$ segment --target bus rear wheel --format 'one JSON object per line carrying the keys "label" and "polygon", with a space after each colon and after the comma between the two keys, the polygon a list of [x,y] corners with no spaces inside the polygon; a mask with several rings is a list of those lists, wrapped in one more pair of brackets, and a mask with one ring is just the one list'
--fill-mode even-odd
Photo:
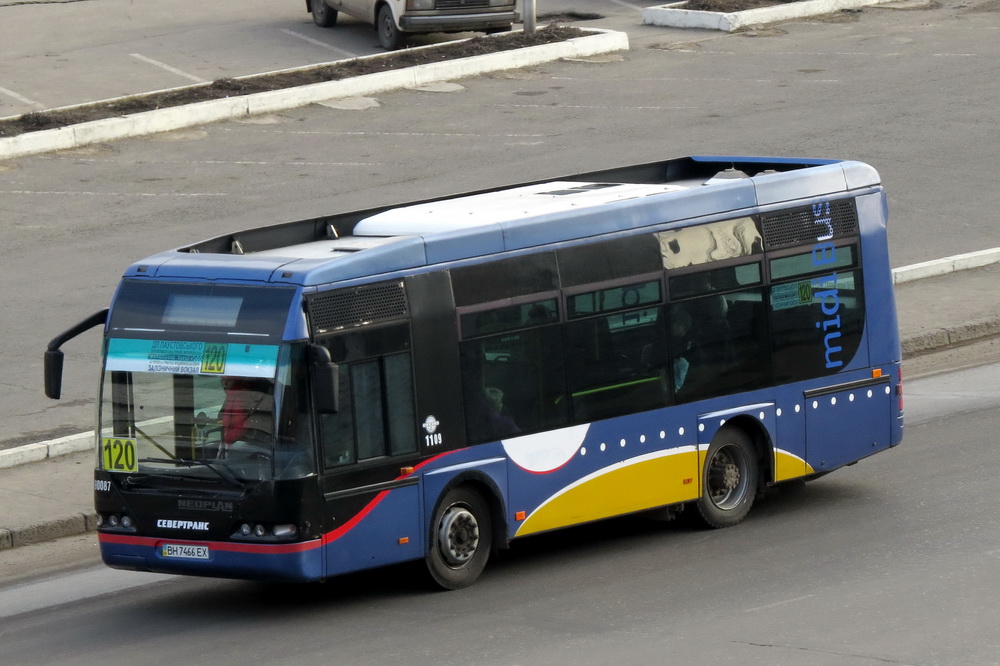
{"label": "bus rear wheel", "polygon": [[436,584],[445,589],[453,590],[469,586],[478,578],[488,561],[492,545],[492,529],[489,506],[480,494],[468,488],[460,487],[449,491],[438,505],[431,528],[430,546],[425,559],[429,573]]}
{"label": "bus rear wheel", "polygon": [[713,528],[722,528],[736,525],[746,517],[755,499],[758,481],[758,465],[752,442],[745,432],[736,428],[723,428],[714,437],[707,453],[703,476],[703,493],[697,504],[698,514],[704,524]]}

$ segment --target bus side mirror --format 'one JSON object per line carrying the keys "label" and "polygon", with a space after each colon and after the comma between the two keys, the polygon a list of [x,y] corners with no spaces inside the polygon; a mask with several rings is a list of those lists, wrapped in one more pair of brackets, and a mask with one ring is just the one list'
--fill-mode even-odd
{"label": "bus side mirror", "polygon": [[320,345],[312,345],[311,350],[312,364],[312,374],[313,400],[316,411],[322,414],[331,414],[339,412],[339,365],[333,363],[328,349]]}
{"label": "bus side mirror", "polygon": [[45,394],[48,398],[56,400],[60,399],[61,395],[61,387],[63,371],[64,355],[62,351],[58,350],[47,350],[44,355],[44,378]]}
{"label": "bus side mirror", "polygon": [[59,349],[62,344],[95,326],[107,324],[109,309],[104,309],[92,315],[51,340],[44,355],[44,366],[43,364],[45,395],[51,399],[60,399],[64,357],[63,352]]}

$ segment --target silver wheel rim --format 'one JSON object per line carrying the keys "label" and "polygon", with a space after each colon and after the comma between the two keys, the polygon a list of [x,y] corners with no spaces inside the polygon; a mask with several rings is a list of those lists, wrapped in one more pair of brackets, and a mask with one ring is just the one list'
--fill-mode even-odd
{"label": "silver wheel rim", "polygon": [[717,450],[708,464],[706,478],[707,483],[706,493],[711,502],[721,510],[730,510],[736,508],[746,497],[747,491],[749,462],[742,448],[732,445],[724,445]]}
{"label": "silver wheel rim", "polygon": [[446,510],[442,516],[438,534],[439,549],[445,561],[449,566],[456,567],[464,566],[473,558],[478,549],[480,533],[478,523],[474,515],[466,507],[459,505],[453,505]]}

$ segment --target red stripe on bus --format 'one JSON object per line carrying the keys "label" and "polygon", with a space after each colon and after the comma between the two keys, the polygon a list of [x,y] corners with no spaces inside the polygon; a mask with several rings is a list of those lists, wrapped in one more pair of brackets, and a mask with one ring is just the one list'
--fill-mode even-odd
{"label": "red stripe on bus", "polygon": [[286,544],[259,544],[207,541],[196,541],[158,537],[147,537],[100,533],[98,537],[100,542],[104,543],[146,547],[155,547],[160,543],[168,543],[184,545],[199,545],[206,546],[215,551],[263,554],[275,555],[302,552],[317,548],[322,545],[322,540],[316,540]]}

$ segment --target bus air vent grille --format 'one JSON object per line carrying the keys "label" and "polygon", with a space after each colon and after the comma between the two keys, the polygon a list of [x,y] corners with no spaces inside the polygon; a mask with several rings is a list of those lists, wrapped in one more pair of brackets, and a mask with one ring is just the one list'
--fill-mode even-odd
{"label": "bus air vent grille", "polygon": [[402,282],[392,282],[318,294],[309,299],[308,306],[311,324],[314,334],[328,333],[340,329],[379,323],[408,316],[404,289]]}
{"label": "bus air vent grille", "polygon": [[857,235],[858,221],[854,199],[843,199],[829,202],[829,209],[824,203],[761,215],[762,229],[766,249],[772,249],[804,244],[814,243],[819,240]]}

